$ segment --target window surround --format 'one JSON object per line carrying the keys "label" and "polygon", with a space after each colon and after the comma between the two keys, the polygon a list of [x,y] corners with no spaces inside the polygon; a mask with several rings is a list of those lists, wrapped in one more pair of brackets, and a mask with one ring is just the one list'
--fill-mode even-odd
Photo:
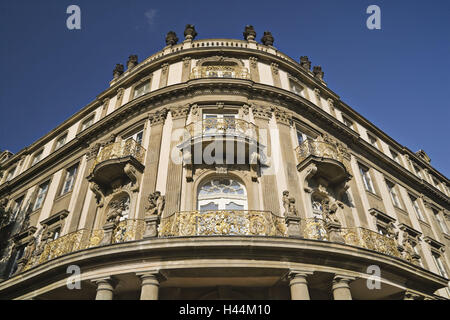
{"label": "window surround", "polygon": [[[153,75],[151,74],[146,76],[145,76],[138,80],[134,82],[134,83],[131,87],[130,93],[129,96],[129,101],[130,101],[146,94],[150,92],[151,92],[152,81]],[[149,87],[147,92],[139,96],[136,96],[136,89],[140,86],[145,84],[147,82]]]}
{"label": "window surround", "polygon": [[[24,204],[25,196],[25,194],[22,194],[14,199],[12,205],[11,211],[13,220],[17,217]],[[20,204],[18,206],[18,204],[20,200]]]}
{"label": "window surround", "polygon": [[[56,138],[52,148],[51,151],[52,152],[53,152],[60,149],[61,148],[65,145],[67,144],[68,131],[65,131],[65,132],[61,134]],[[64,142],[59,146],[58,145],[60,139],[64,138]]]}
{"label": "window surround", "polygon": [[[79,160],[77,160],[64,168],[63,171],[57,191],[57,196],[55,199],[55,201],[69,194],[71,194],[74,188],[79,173],[79,169],[80,165]],[[70,190],[64,193],[63,194],[63,189],[65,185],[67,177],[67,175],[70,169],[74,168],[75,167],[76,167],[76,171],[74,175],[73,180],[72,186]]]}
{"label": "window surround", "polygon": [[358,163],[359,170],[360,176],[361,174],[362,181],[364,188],[365,191],[370,192],[370,193],[375,195],[378,196],[376,193],[372,177],[370,172],[370,168],[360,163]]}
{"label": "window surround", "polygon": [[31,167],[35,165],[41,161],[43,155],[44,149],[42,148],[37,151],[33,153],[31,165]]}
{"label": "window surround", "polygon": [[[42,181],[36,184],[36,188],[33,193],[30,199],[31,211],[31,213],[34,213],[40,211],[47,198],[49,191],[48,193],[52,180],[52,178],[47,178],[42,180],[40,180]],[[41,186],[46,183],[48,183],[47,192],[46,190],[45,195],[42,200],[40,207],[35,209],[35,205],[39,191],[40,186]]]}
{"label": "window surround", "polygon": [[356,127],[355,121],[351,120],[350,118],[343,114],[342,113],[342,117],[344,125],[356,132],[357,132]]}
{"label": "window surround", "polygon": [[389,229],[389,225],[395,222],[397,220],[396,219],[379,210],[375,208],[371,208],[370,210],[369,208],[369,212],[375,219],[375,223],[378,230],[383,230],[387,231]]}
{"label": "window surround", "polygon": [[69,215],[69,211],[65,210],[63,210],[41,221],[40,224],[44,227],[43,231],[41,241],[51,240],[55,240],[53,239],[49,239],[49,233],[53,232],[53,233],[59,230],[59,236],[61,236],[61,233],[64,227],[65,222],[65,218]]}
{"label": "window surround", "polygon": [[418,202],[419,197],[412,194],[413,193],[408,192],[408,195],[410,199],[412,207],[413,207],[414,213],[420,222],[421,221],[426,222],[425,217],[425,215]]}
{"label": "window surround", "polygon": [[395,151],[391,148],[389,148],[390,154],[391,154],[391,158],[400,165],[402,166],[403,165],[401,160],[400,153],[396,151]]}
{"label": "window surround", "polygon": [[391,200],[392,203],[395,208],[398,208],[403,210],[403,206],[400,194],[398,191],[397,184],[387,179],[385,179],[385,182],[389,192]]}
{"label": "window surround", "polygon": [[[440,258],[445,250],[445,245],[442,243],[428,236],[424,236],[424,241],[429,244],[430,250],[432,255],[437,258]],[[441,258],[442,265],[444,265],[444,271],[446,272],[447,278],[449,274]],[[440,267],[436,265],[437,266],[439,272]]]}
{"label": "window surround", "polygon": [[[79,127],[77,132],[79,133],[87,129],[92,126],[95,122],[95,117],[96,113],[94,112],[92,113],[91,113],[80,121]],[[85,127],[85,124],[89,122],[92,118],[92,122],[89,126]]]}
{"label": "window surround", "polygon": [[14,168],[8,170],[8,173],[7,173],[5,182],[7,182],[13,179],[15,175],[16,169],[17,171],[17,166],[12,167]]}
{"label": "window surround", "polygon": [[[304,84],[302,83],[296,78],[289,74],[288,75],[289,91],[300,96],[309,100],[309,96],[306,88]],[[297,86],[301,88],[300,93],[298,93],[292,90],[292,88],[293,86]]]}
{"label": "window surround", "polygon": [[377,149],[381,151],[380,143],[378,138],[372,134],[368,132],[367,133],[368,141],[370,145],[371,145]]}

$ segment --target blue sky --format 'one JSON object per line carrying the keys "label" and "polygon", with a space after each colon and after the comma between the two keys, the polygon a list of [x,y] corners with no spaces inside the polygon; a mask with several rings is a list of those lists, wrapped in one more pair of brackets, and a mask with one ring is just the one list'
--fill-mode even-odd
{"label": "blue sky", "polygon": [[[2,75],[0,79],[0,148],[16,152],[38,139],[90,102],[107,87],[116,63],[124,64],[130,54],[137,54],[140,60],[163,48],[165,34],[172,29],[182,40],[184,27],[188,23],[195,24],[199,38],[241,38],[245,24],[251,24],[256,28],[258,42],[265,30],[271,31],[275,38],[275,47],[297,60],[304,55],[309,56],[313,64],[322,66],[328,86],[348,104],[397,141],[413,150],[424,149],[432,159],[432,165],[448,177],[450,172],[450,146],[449,139],[450,112],[448,95],[450,91],[450,2],[446,0],[422,1],[393,0],[387,1],[342,0],[282,1],[188,1],[88,0],[77,1],[50,0],[34,1],[15,0],[0,2],[0,35],[2,42],[0,49],[0,60]],[[66,28],[66,9],[71,3],[81,7],[81,30],[71,31]],[[367,30],[366,25],[366,8],[374,3],[381,8],[381,30]]]}

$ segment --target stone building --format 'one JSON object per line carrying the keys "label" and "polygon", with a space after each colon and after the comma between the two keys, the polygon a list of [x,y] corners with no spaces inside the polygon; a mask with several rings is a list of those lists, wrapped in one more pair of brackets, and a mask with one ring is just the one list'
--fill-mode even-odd
{"label": "stone building", "polygon": [[253,26],[245,27],[244,40],[222,39],[197,40],[195,26],[187,25],[181,43],[174,32],[167,33],[165,48],[140,62],[135,55],[130,56],[126,65],[116,64],[110,86],[85,107],[39,140],[15,154],[5,151],[0,154],[0,204],[1,214],[0,299],[15,299],[444,299],[448,298],[449,253],[450,181],[430,165],[430,159],[424,151],[413,152],[398,143],[345,103],[325,83],[323,70],[304,56],[295,61],[275,48],[273,35],[266,31],[258,44]]}

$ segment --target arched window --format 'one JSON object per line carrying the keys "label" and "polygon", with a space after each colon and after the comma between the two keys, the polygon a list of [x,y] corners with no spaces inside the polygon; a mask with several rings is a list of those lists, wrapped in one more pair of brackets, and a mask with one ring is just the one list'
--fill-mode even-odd
{"label": "arched window", "polygon": [[197,209],[201,211],[218,210],[247,210],[247,196],[245,188],[241,183],[235,180],[227,178],[215,178],[201,185],[198,191]]}

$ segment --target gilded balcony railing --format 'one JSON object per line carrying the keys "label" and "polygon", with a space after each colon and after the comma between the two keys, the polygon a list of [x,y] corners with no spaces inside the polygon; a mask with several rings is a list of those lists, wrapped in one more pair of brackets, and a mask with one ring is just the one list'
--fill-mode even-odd
{"label": "gilded balcony railing", "polygon": [[398,242],[394,239],[376,232],[365,228],[341,228],[341,234],[345,240],[345,244],[353,245],[396,257],[402,257],[402,255],[398,248]]}
{"label": "gilded balcony railing", "polygon": [[301,228],[302,236],[307,239],[320,240],[328,241],[328,236],[327,232],[325,228],[325,221],[321,219],[317,218],[310,218],[306,219],[302,219],[301,226]]}
{"label": "gilded balcony railing", "polygon": [[[28,270],[30,268],[61,256],[85,249],[100,246],[105,232],[101,229],[95,230],[80,229],[80,230],[73,232],[43,244],[42,250],[35,250],[31,257],[22,271]],[[143,235],[145,227],[145,221],[140,219],[125,219],[127,220],[120,221],[114,229],[111,244],[139,240],[143,239]]]}
{"label": "gilded balcony railing", "polygon": [[[368,249],[371,250],[396,257],[402,257],[402,255],[398,248],[398,245],[395,239],[386,236],[371,230],[359,227],[357,228],[340,228],[339,232],[346,244]],[[306,219],[302,219],[302,236],[307,239],[329,241],[329,236],[325,220],[318,218],[310,218]]]}
{"label": "gilded balcony railing", "polygon": [[247,79],[251,79],[247,68],[243,67],[235,66],[213,65],[211,66],[204,66],[194,67],[190,75],[190,79],[209,78],[232,78]]}
{"label": "gilded balcony railing", "polygon": [[230,236],[237,235],[262,236],[286,236],[286,226],[283,218],[275,215],[268,211],[260,211],[250,210],[246,211],[236,210],[218,210],[216,211],[195,211],[177,212],[168,217],[161,219],[159,230],[159,237],[165,237],[188,236],[201,236],[224,235]]}
{"label": "gilded balcony railing", "polygon": [[185,127],[186,131],[186,139],[198,136],[205,136],[212,135],[210,136],[223,135],[235,135],[253,138],[253,139],[257,139],[257,126],[245,120],[228,117],[223,118],[207,118],[200,121],[195,122],[191,123]]}
{"label": "gilded balcony railing", "polygon": [[96,165],[104,161],[112,159],[117,159],[122,158],[127,156],[131,156],[140,162],[143,163],[146,150],[139,143],[132,139],[128,139],[126,140],[122,140],[117,142],[111,143],[103,147],[98,154],[96,158],[92,167],[92,171]]}
{"label": "gilded balcony railing", "polygon": [[306,158],[311,155],[313,156],[327,158],[336,160],[343,163],[343,155],[334,144],[328,142],[309,139],[304,140],[296,149],[297,159],[300,164]]}
{"label": "gilded balcony railing", "polygon": [[[158,236],[164,238],[169,237],[192,236],[268,236],[287,237],[287,227],[284,218],[267,211],[245,210],[219,210],[215,211],[193,211],[177,212],[167,217],[162,218],[158,230]],[[82,229],[68,234],[44,244],[36,249],[20,272],[26,271],[31,268],[64,255],[102,245],[120,243],[144,239],[145,221],[140,219],[127,219],[118,223],[114,230],[110,243],[104,243],[104,229],[92,230]],[[364,228],[340,228],[339,232],[345,244],[367,249],[395,257],[407,259],[399,250],[397,240]],[[317,218],[301,219],[301,238],[324,241],[330,241],[330,236],[324,220]]]}

